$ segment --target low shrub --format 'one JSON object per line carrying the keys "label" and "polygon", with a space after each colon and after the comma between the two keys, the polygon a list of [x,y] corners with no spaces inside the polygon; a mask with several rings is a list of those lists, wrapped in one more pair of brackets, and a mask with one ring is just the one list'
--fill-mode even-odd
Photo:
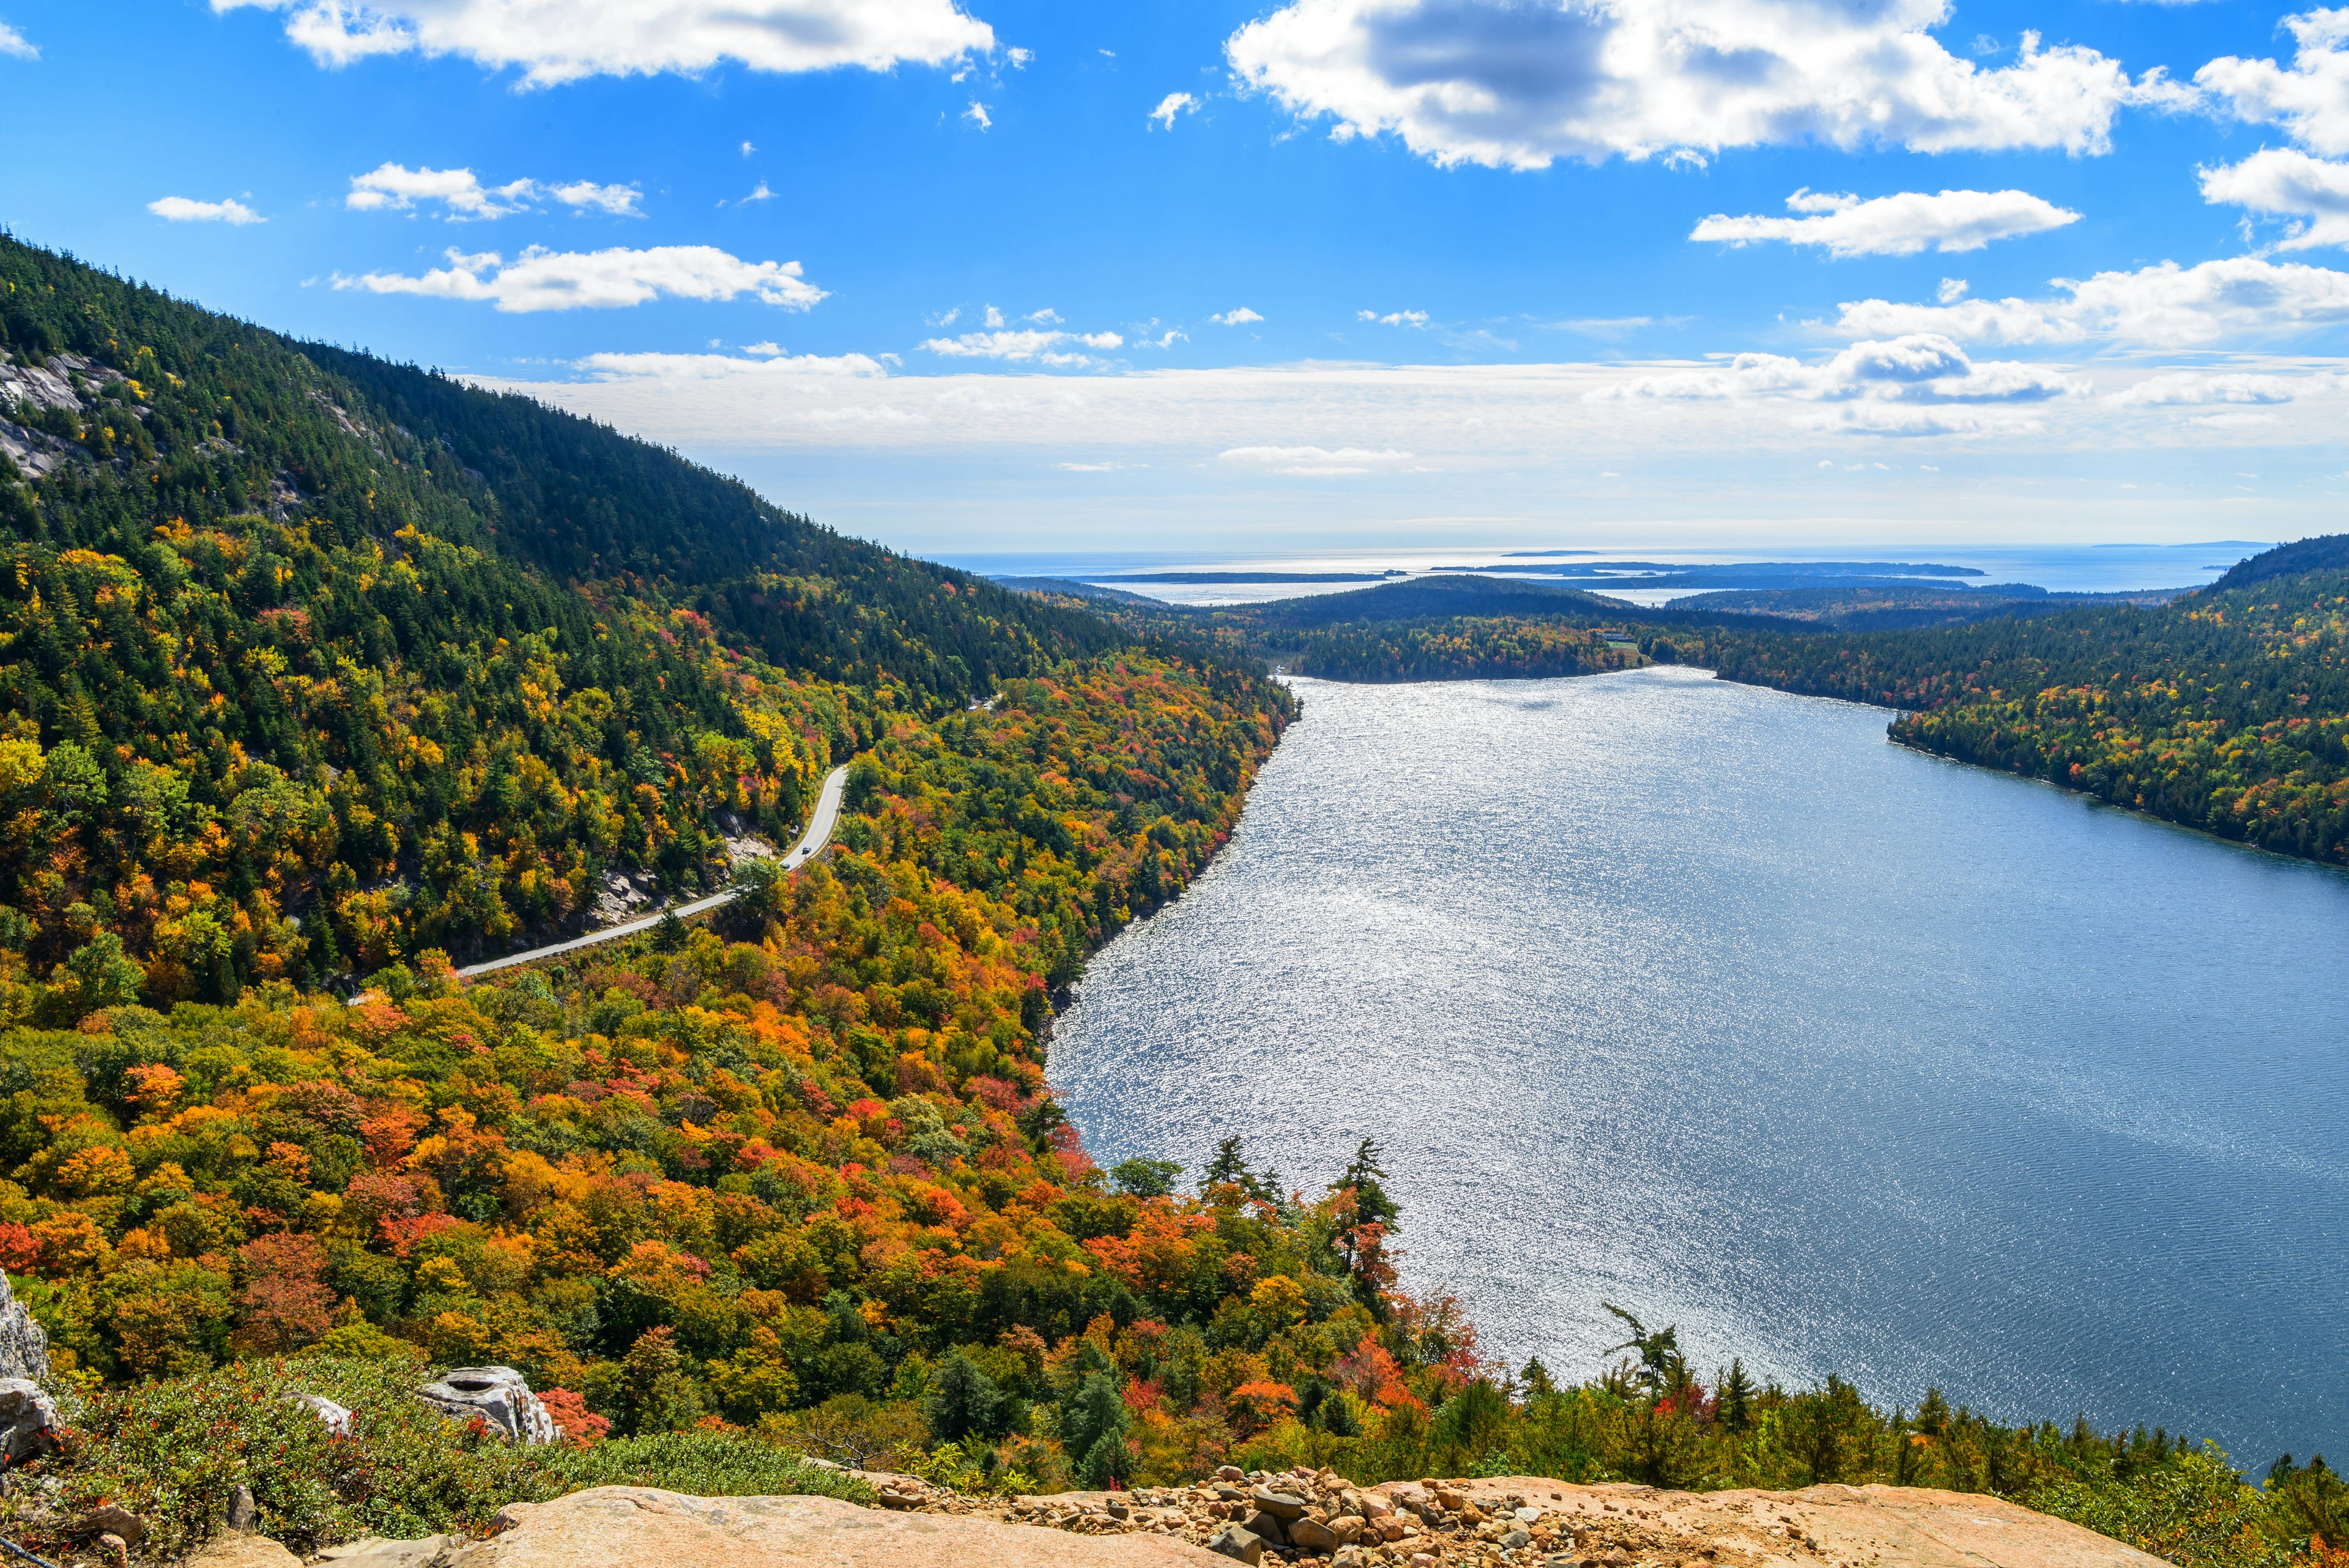
{"label": "low shrub", "polygon": [[538,1461],[544,1474],[560,1481],[555,1493],[602,1486],[651,1487],[697,1496],[811,1495],[869,1504],[876,1499],[872,1488],[838,1470],[810,1463],[802,1456],[757,1439],[712,1431],[679,1431],[605,1441],[591,1448],[556,1448],[538,1451]]}

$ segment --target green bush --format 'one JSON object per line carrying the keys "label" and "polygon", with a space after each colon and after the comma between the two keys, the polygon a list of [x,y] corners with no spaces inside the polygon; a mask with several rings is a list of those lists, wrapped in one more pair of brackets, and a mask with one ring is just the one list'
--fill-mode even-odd
{"label": "green bush", "polygon": [[[67,1510],[77,1515],[107,1501],[120,1503],[150,1522],[150,1549],[166,1555],[188,1550],[214,1532],[237,1486],[250,1487],[259,1509],[262,1532],[303,1551],[371,1533],[395,1537],[481,1526],[507,1501],[544,1499],[567,1490],[530,1454],[441,1415],[414,1397],[415,1375],[409,1366],[326,1357],[245,1362],[198,1376],[96,1391],[57,1461]],[[311,1409],[290,1397],[318,1394],[354,1411],[352,1438],[336,1438]]]}
{"label": "green bush", "polygon": [[2060,1517],[2174,1563],[2202,1568],[2283,1568],[2299,1557],[2305,1545],[2305,1532],[2296,1532],[2282,1495],[2247,1484],[2219,1449],[2179,1453],[2170,1463],[2147,1474],[2132,1477],[2090,1475],[2034,1489],[2018,1500],[2033,1509]]}

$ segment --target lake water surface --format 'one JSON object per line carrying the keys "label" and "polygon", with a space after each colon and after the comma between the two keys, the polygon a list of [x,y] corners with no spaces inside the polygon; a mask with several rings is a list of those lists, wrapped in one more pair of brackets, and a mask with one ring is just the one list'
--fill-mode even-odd
{"label": "lake water surface", "polygon": [[1098,955],[1058,1029],[1050,1075],[1098,1158],[1171,1157],[1197,1171],[1230,1132],[1294,1184],[1319,1189],[1366,1135],[1384,1144],[1412,1284],[1458,1291],[1496,1352],[1587,1376],[1616,1339],[1601,1299],[1679,1328],[1692,1357],[1805,1384],[1837,1370],[1878,1401],[1913,1404],[1930,1383],[1996,1416],[2156,1424],[2219,1441],[2253,1468],[2283,1451],[2349,1453],[2349,876],[2220,844],[2032,784],[1891,746],[1883,711],[1745,688],[1679,669],[1584,679],[1384,686],[1298,681],[1307,711],[1261,775],[1233,844],[1189,893]]}

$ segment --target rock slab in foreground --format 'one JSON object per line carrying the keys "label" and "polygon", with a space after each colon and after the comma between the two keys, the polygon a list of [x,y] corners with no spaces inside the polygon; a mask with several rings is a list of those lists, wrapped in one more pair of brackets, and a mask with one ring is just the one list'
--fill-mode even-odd
{"label": "rock slab in foreground", "polygon": [[[1821,1564],[1857,1563],[1914,1568],[2166,1568],[2162,1561],[2081,1527],[1987,1495],[1915,1488],[1824,1485],[1791,1492],[1744,1490],[1694,1494],[1630,1485],[1577,1487],[1533,1476],[1428,1483],[1389,1483],[1365,1491],[1395,1501],[1397,1513],[1428,1534],[1447,1536],[1445,1560],[1547,1563],[1556,1554],[1578,1562],[1657,1563],[1694,1555],[1743,1568],[1821,1568]],[[1471,1506],[1483,1520],[1466,1529],[1427,1528],[1429,1518],[1459,1520],[1463,1511],[1446,1506],[1455,1501]],[[1407,1540],[1361,1560],[1374,1563],[1427,1547]],[[1494,1538],[1526,1530],[1526,1544],[1512,1552]]]}
{"label": "rock slab in foreground", "polygon": [[886,1511],[817,1497],[693,1498],[654,1489],[607,1486],[577,1492],[527,1509],[511,1529],[458,1555],[458,1568],[643,1568],[647,1564],[724,1564],[726,1568],[1230,1568],[1228,1560],[1164,1536],[1084,1537],[938,1513]]}
{"label": "rock slab in foreground", "polygon": [[[2156,1559],[2082,1528],[1991,1497],[1922,1489],[1820,1486],[1799,1491],[1671,1492],[1630,1484],[1576,1486],[1533,1476],[1355,1486],[1330,1470],[1247,1474],[1227,1467],[1215,1482],[1113,1494],[1070,1493],[1001,1501],[932,1493],[913,1506],[1071,1533],[1096,1544],[1145,1532],[1216,1550],[1228,1561],[1328,1564],[1331,1568],[2167,1568]],[[1258,1504],[1265,1494],[1304,1504],[1300,1517],[1285,1523]]]}

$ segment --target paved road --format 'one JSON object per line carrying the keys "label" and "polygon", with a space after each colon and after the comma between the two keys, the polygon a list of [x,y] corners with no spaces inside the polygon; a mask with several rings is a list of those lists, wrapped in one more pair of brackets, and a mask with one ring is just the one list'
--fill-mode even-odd
{"label": "paved road", "polygon": [[[805,834],[781,861],[786,872],[799,868],[827,846],[843,802],[848,770],[844,765],[828,774]],[[472,977],[598,944],[650,929],[663,918],[657,914],[580,937],[456,970],[460,977]],[[683,919],[714,909],[732,899],[736,891],[730,889],[662,912]]]}

